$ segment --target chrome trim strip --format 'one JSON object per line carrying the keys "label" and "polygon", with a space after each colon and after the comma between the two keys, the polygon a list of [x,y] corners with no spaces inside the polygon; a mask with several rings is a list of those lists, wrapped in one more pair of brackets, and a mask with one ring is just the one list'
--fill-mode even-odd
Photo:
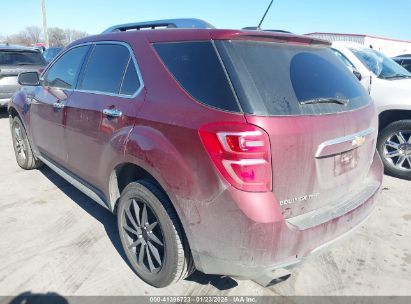
{"label": "chrome trim strip", "polygon": [[[371,134],[375,131],[372,127],[363,131],[357,133],[334,139],[326,141],[320,144],[315,154],[315,158],[321,157],[321,152],[327,147],[344,143],[349,142],[353,143],[352,142],[356,140],[358,138],[367,136]],[[353,148],[360,146],[361,145],[354,145]]]}
{"label": "chrome trim strip", "polygon": [[72,177],[61,169],[43,157],[39,156],[35,156],[38,158],[55,172],[68,182],[97,203],[109,210],[110,210],[107,205],[95,192],[77,180]]}
{"label": "chrome trim strip", "polygon": [[[129,51],[131,57],[135,66],[136,71],[140,82],[140,86],[137,90],[133,95],[127,95],[110,93],[97,91],[81,90],[76,88],[74,89],[69,89],[70,91],[94,94],[117,97],[129,99],[133,99],[140,94],[144,87],[144,83],[140,69],[134,52],[129,44],[125,42],[121,41],[117,41],[113,40],[114,41],[101,41],[87,42],[76,45],[66,50],[60,54],[52,62],[47,68],[42,75],[46,76],[52,66],[64,55],[69,51],[77,47],[85,46],[89,45],[94,46],[92,45],[107,44],[113,44],[122,45],[126,47]],[[45,78],[42,76],[41,81]]]}

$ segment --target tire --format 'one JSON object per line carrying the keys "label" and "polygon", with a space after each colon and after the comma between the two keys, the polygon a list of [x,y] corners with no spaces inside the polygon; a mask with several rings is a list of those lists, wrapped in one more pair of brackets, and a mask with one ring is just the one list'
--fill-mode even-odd
{"label": "tire", "polygon": [[[123,191],[121,195],[117,212],[117,219],[119,232],[122,245],[132,268],[135,272],[142,280],[151,285],[158,288],[165,287],[185,278],[194,271],[193,262],[185,235],[175,211],[166,195],[152,182],[145,180],[141,180],[129,184]],[[144,219],[144,208],[146,208],[146,215]],[[150,266],[150,259],[152,263]]]}
{"label": "tire", "polygon": [[377,149],[380,155],[384,165],[384,169],[386,174],[399,178],[411,180],[411,120],[400,120],[402,121],[397,121],[390,124],[381,131],[378,138]]}
{"label": "tire", "polygon": [[11,128],[13,144],[16,160],[18,164],[21,168],[26,170],[30,170],[38,168],[42,165],[42,162],[36,158],[33,152],[25,129],[19,117],[13,117]]}

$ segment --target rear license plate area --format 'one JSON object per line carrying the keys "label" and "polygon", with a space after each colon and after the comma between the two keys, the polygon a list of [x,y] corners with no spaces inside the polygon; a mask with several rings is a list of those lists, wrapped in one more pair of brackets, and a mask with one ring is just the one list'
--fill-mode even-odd
{"label": "rear license plate area", "polygon": [[344,152],[334,156],[334,174],[335,176],[339,176],[344,174],[356,168],[358,164],[358,149],[355,149],[350,151]]}

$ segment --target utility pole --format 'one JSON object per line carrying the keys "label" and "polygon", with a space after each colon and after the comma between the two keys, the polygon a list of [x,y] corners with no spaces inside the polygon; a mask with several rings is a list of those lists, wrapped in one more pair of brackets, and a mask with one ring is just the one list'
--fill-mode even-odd
{"label": "utility pole", "polygon": [[45,0],[40,0],[41,4],[42,15],[43,23],[43,30],[45,42],[45,47],[48,48],[49,48],[49,40],[47,24],[46,8],[45,4]]}

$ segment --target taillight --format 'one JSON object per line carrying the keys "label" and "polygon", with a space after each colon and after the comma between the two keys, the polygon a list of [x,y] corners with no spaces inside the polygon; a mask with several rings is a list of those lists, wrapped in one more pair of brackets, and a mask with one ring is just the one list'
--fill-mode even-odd
{"label": "taillight", "polygon": [[203,143],[212,160],[225,179],[233,186],[238,189],[251,192],[262,192],[271,191],[272,187],[271,156],[269,138],[267,133],[262,129],[250,124],[242,123],[214,123],[202,127],[199,131],[200,136]]}

